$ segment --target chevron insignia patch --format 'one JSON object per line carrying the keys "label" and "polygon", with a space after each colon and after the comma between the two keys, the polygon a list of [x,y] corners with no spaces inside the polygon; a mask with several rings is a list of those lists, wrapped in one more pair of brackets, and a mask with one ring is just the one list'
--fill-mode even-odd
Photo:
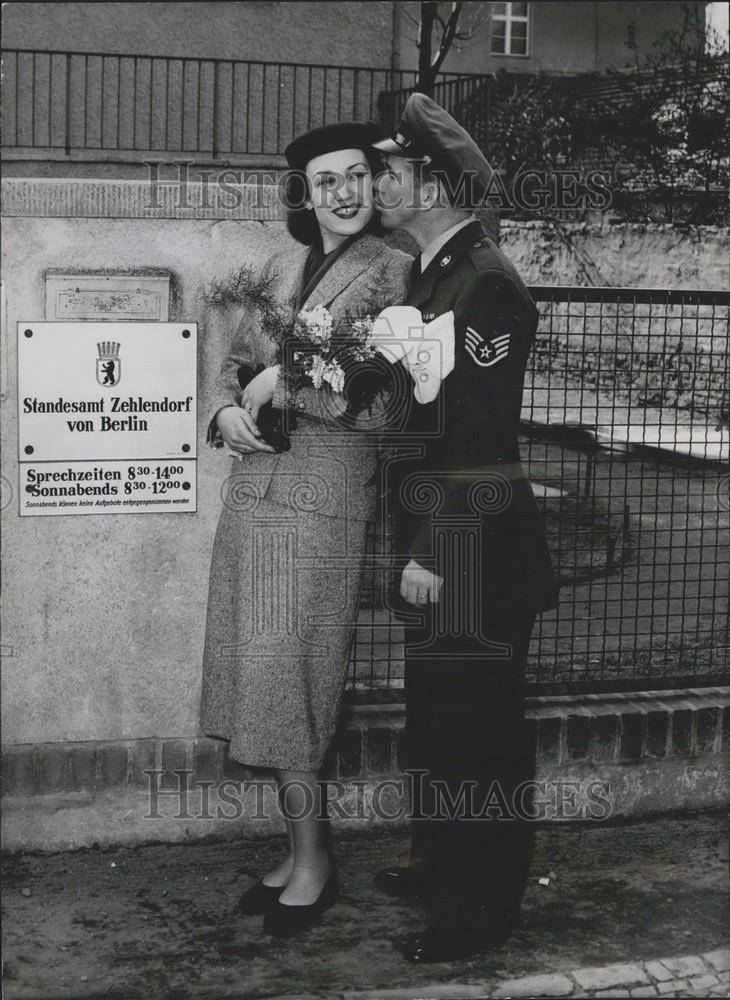
{"label": "chevron insignia patch", "polygon": [[497,364],[507,356],[509,351],[510,334],[506,333],[487,341],[471,327],[467,327],[465,341],[465,348],[468,354],[476,364],[482,367],[490,367]]}

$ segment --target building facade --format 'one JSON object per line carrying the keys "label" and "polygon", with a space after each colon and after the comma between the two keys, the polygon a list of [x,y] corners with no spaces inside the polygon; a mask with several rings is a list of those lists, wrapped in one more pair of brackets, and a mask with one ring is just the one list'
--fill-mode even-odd
{"label": "building facade", "polygon": [[[252,166],[282,166],[282,150],[295,134],[328,121],[354,118],[390,121],[417,80],[418,3],[182,3],[11,3],[4,8],[3,152],[10,172],[32,175],[57,171],[113,172],[121,164],[121,175],[149,156],[171,153]],[[463,38],[456,41],[444,61],[438,80],[449,86],[435,94],[454,114],[496,72],[571,76],[640,64],[665,32],[682,27],[686,5],[675,3],[543,3],[466,3],[462,13]],[[695,4],[698,25],[704,26],[704,4]]]}

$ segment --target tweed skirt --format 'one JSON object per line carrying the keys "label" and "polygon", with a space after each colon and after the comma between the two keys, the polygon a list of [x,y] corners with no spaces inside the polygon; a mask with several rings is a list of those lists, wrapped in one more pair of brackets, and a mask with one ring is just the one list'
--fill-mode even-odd
{"label": "tweed skirt", "polygon": [[367,521],[319,515],[297,505],[229,496],[221,513],[212,553],[203,671],[201,727],[205,733],[230,741],[229,756],[248,766],[301,771],[319,771],[336,730],[361,591]]}

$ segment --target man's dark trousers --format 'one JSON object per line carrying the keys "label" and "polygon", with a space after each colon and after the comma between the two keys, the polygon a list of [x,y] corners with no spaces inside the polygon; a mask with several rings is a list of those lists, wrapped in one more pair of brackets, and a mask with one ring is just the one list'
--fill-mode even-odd
{"label": "man's dark trousers", "polygon": [[[426,895],[435,923],[451,930],[460,923],[482,920],[490,932],[507,935],[516,922],[527,879],[531,853],[533,824],[524,818],[529,806],[529,781],[534,775],[534,749],[526,738],[524,685],[525,663],[535,616],[534,609],[501,609],[483,613],[482,636],[505,648],[500,652],[453,635],[431,638],[432,615],[427,615],[424,626],[406,630],[406,748],[413,779],[412,863],[427,877]],[[422,659],[413,647],[426,641],[430,656]],[[450,597],[442,590],[442,600]]]}
{"label": "man's dark trousers", "polygon": [[[473,921],[483,905],[497,937],[515,921],[527,873],[531,824],[509,817],[515,788],[533,773],[524,730],[524,669],[534,615],[557,606],[557,588],[541,516],[520,460],[519,434],[526,366],[538,323],[538,312],[518,274],[476,221],[458,230],[412,284],[406,304],[419,309],[426,323],[451,311],[454,325],[454,365],[431,404],[408,403],[398,444],[418,445],[418,453],[385,464],[384,492],[392,498],[394,548],[401,572],[411,560],[444,580],[438,604],[430,609],[423,630],[406,628],[406,728],[410,767],[430,774],[422,797],[416,787],[416,805],[431,813],[441,786],[457,804],[467,781],[476,786],[476,813],[480,811],[479,797],[497,796],[496,808],[484,809],[485,819],[415,819],[412,858],[429,869],[433,917],[445,921],[444,936],[462,921]],[[488,643],[506,645],[513,650],[492,659]],[[427,656],[420,645],[433,628]],[[480,637],[475,634],[474,621],[481,616]]]}

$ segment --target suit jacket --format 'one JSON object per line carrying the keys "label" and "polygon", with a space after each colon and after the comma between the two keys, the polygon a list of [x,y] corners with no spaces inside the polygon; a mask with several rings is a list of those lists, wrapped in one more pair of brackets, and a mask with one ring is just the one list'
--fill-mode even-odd
{"label": "suit jacket", "polygon": [[388,462],[385,470],[394,513],[396,550],[404,563],[412,558],[421,564],[440,569],[434,548],[434,527],[438,524],[478,523],[481,531],[480,570],[484,596],[492,605],[525,606],[541,610],[556,606],[557,591],[540,514],[520,462],[518,435],[525,367],[537,326],[538,312],[516,270],[487,236],[482,224],[476,221],[457,232],[410,287],[407,303],[420,309],[426,322],[452,309],[455,321],[455,364],[432,403],[420,404],[412,397],[403,427],[404,435],[421,453],[414,458]]}
{"label": "suit jacket", "polygon": [[[292,408],[297,416],[291,450],[276,454],[255,452],[234,463],[234,471],[244,476],[259,498],[287,505],[305,502],[308,510],[330,516],[369,519],[372,515],[376,489],[377,435],[360,433],[369,429],[367,414],[357,420],[352,428],[337,423],[327,405],[328,390],[308,386],[289,392],[280,377],[275,390],[274,406]],[[362,316],[363,310],[401,303],[405,297],[412,259],[400,251],[391,249],[375,236],[363,235],[336,260],[302,306],[308,310],[323,304],[337,323]],[[253,369],[275,363],[277,346],[263,327],[257,310],[245,310],[214,386],[213,416],[209,426],[208,441],[215,445],[223,443],[214,421],[219,409],[229,405],[240,405],[242,391],[237,373],[241,365]],[[294,317],[308,247],[296,245],[272,258],[264,270],[277,276],[275,291],[278,303]]]}

